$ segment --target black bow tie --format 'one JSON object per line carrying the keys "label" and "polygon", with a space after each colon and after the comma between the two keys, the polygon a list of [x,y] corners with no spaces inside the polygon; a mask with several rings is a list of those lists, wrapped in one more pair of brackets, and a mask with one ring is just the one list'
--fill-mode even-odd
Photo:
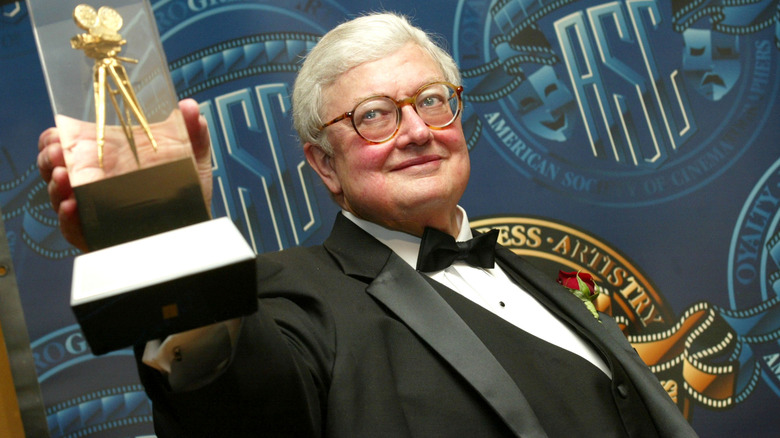
{"label": "black bow tie", "polygon": [[456,242],[452,236],[441,231],[431,228],[425,228],[418,255],[417,270],[424,272],[437,271],[448,267],[457,260],[462,260],[471,265],[486,268],[494,268],[495,248],[499,232],[495,229],[464,242]]}

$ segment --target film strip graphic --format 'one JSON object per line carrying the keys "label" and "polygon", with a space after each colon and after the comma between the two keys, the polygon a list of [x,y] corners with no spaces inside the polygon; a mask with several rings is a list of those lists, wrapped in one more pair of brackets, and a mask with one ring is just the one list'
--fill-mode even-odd
{"label": "film strip graphic", "polygon": [[169,63],[172,79],[180,98],[189,97],[197,93],[216,86],[236,80],[267,73],[296,73],[300,67],[299,61],[316,43],[320,37],[312,34],[289,32],[276,32],[237,38],[207,47]]}
{"label": "film strip graphic", "polygon": [[672,2],[672,21],[674,30],[681,33],[704,19],[712,30],[731,35],[743,35],[758,32],[777,24],[780,20],[780,5],[777,1],[769,0],[684,0]]}
{"label": "film strip graphic", "polygon": [[[668,378],[682,383],[682,387],[686,394],[700,404],[713,409],[725,409],[743,401],[753,392],[763,372],[768,372],[762,367],[773,368],[773,364],[762,363],[763,358],[756,352],[780,339],[780,272],[774,272],[768,279],[775,291],[779,294],[753,307],[737,310],[728,309],[706,302],[695,303],[686,309],[673,326],[662,332],[638,335],[627,334],[628,340],[643,360],[662,381]],[[780,233],[769,240],[768,251],[777,256],[778,267],[780,265]],[[615,318],[628,334],[632,331],[629,319],[615,314]],[[597,302],[600,311],[610,314],[613,306],[610,299]]]}
{"label": "film strip graphic", "polygon": [[[0,183],[0,204],[3,205],[3,220],[9,220],[22,215],[29,206],[29,199],[25,199],[24,195],[34,179],[38,178],[37,169],[35,165],[31,165],[11,180]],[[13,161],[5,149],[2,151],[6,153],[3,159],[12,165]]]}
{"label": "film strip graphic", "polygon": [[[60,233],[56,216],[53,212],[47,196],[46,184],[42,180],[33,186],[27,195],[27,201],[24,207],[24,216],[22,224],[22,239],[29,248],[37,254],[45,258],[57,260],[79,255],[80,251],[66,242]],[[39,178],[36,171],[35,178]]]}
{"label": "film strip graphic", "polygon": [[125,385],[87,393],[47,408],[46,413],[51,438],[79,438],[86,437],[113,429],[145,423],[152,424],[152,406],[141,385]]}
{"label": "film strip graphic", "polygon": [[482,65],[461,70],[462,77],[469,79],[488,76],[494,82],[496,74],[504,76],[504,85],[489,92],[475,91],[464,93],[464,100],[479,103],[497,100],[507,96],[524,82],[527,76],[523,68],[523,64],[546,65],[558,64],[559,59],[547,38],[537,27],[536,21],[577,0],[544,0],[528,5],[516,0],[500,0],[490,7],[490,16],[500,33],[492,38],[491,44],[498,57]]}

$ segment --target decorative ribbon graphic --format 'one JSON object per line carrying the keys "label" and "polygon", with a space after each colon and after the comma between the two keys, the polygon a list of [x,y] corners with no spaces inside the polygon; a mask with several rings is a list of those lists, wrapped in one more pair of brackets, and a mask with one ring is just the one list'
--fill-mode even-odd
{"label": "decorative ribbon graphic", "polygon": [[770,0],[740,0],[724,1],[702,0],[688,0],[672,2],[672,17],[674,31],[683,32],[702,18],[707,17],[712,26],[712,30],[732,35],[742,35],[760,31],[777,23],[780,17],[780,4]]}
{"label": "decorative ribbon graphic", "polygon": [[[776,297],[752,308],[736,311],[703,302],[690,306],[672,327],[663,332],[643,335],[626,335],[629,341],[656,375],[672,375],[680,379],[687,394],[701,404],[714,409],[726,408],[745,399],[753,390],[761,373],[760,364],[752,355],[753,347],[780,339],[780,297]],[[599,310],[608,312],[608,302],[600,301]],[[629,329],[627,318],[617,317],[622,326]]]}

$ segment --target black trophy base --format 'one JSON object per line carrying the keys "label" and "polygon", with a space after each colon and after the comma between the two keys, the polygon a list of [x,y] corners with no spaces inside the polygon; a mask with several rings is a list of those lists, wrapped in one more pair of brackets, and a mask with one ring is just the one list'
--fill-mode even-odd
{"label": "black trophy base", "polygon": [[121,175],[74,187],[83,233],[90,251],[101,249],[205,221],[210,217],[202,195],[199,179],[191,158],[184,158],[179,160]]}
{"label": "black trophy base", "polygon": [[71,307],[93,354],[99,355],[180,332],[253,313],[257,311],[255,254],[229,219],[220,218],[78,256],[75,260],[71,296]]}

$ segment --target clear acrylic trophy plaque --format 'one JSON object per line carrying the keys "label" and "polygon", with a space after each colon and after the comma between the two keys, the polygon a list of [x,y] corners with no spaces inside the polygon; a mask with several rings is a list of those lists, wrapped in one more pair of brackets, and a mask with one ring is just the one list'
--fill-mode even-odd
{"label": "clear acrylic trophy plaque", "polygon": [[[253,312],[257,306],[254,296],[254,254],[228,219],[212,221],[202,194],[186,126],[180,112],[149,0],[93,0],[97,5],[80,0],[27,0],[28,7],[70,181],[76,197],[84,237],[91,252],[75,259],[71,304],[93,352],[98,354],[157,337]],[[234,297],[224,296],[219,306],[213,295],[227,275],[239,290]],[[221,238],[195,247],[186,240],[202,241],[204,233]],[[214,245],[223,246],[227,251],[214,251]]]}
{"label": "clear acrylic trophy plaque", "polygon": [[208,220],[209,214],[201,193],[186,127],[181,116],[150,7],[146,1],[104,0],[94,7],[75,0],[29,0],[28,5],[71,184],[76,194],[83,231],[90,250],[99,249],[165,231]]}

